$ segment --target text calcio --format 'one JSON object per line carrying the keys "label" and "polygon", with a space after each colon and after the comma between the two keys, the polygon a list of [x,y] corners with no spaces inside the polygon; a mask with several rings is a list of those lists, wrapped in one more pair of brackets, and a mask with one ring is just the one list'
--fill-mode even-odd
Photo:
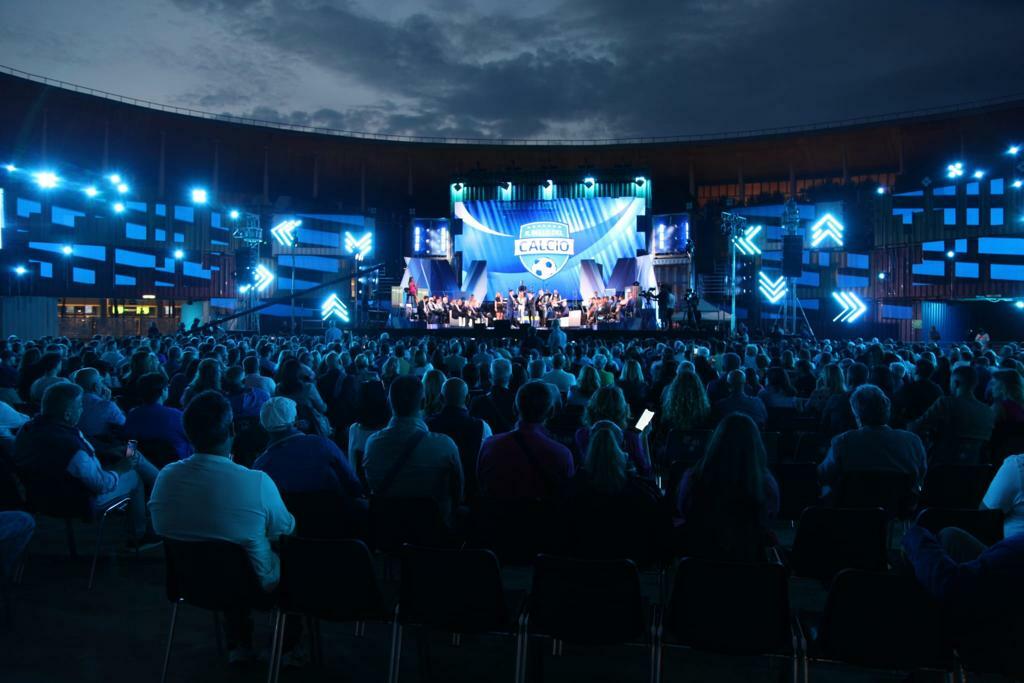
{"label": "text calcio", "polygon": [[572,255],[574,252],[574,240],[565,238],[531,238],[527,239],[520,239],[515,241],[515,255],[544,254],[557,254]]}

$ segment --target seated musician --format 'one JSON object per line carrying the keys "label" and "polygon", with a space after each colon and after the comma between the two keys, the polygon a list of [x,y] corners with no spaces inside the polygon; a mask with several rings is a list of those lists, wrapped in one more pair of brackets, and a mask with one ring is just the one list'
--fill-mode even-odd
{"label": "seated musician", "polygon": [[467,316],[464,308],[462,299],[456,299],[451,305],[450,312],[452,324],[460,326],[464,325],[464,321]]}
{"label": "seated musician", "polygon": [[480,319],[480,306],[474,294],[471,294],[466,304],[466,313],[469,319],[474,322]]}

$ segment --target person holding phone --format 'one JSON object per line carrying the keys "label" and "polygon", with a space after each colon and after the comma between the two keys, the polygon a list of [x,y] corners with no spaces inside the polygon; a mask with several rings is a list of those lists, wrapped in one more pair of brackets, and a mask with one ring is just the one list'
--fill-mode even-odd
{"label": "person holding phone", "polygon": [[640,477],[650,478],[654,475],[649,454],[647,438],[649,424],[645,424],[643,429],[630,429],[630,410],[623,393],[617,386],[603,387],[594,392],[584,411],[583,426],[574,434],[578,453],[585,454],[589,446],[590,436],[590,427],[599,421],[606,420],[616,425],[624,432],[623,445],[632,466]]}

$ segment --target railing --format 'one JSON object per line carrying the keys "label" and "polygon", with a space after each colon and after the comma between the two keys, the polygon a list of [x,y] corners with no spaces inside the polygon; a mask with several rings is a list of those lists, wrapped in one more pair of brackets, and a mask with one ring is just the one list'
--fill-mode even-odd
{"label": "railing", "polygon": [[1024,104],[1024,93],[942,106],[895,112],[799,125],[670,136],[647,136],[616,138],[549,139],[541,138],[478,138],[402,135],[356,131],[310,126],[216,113],[159,103],[86,87],[0,65],[1,73],[59,88],[158,111],[229,123],[272,128],[282,130],[380,141],[435,144],[466,145],[527,146],[595,146],[651,144],[727,140],[799,133],[919,118],[930,116],[977,110],[997,106],[1018,103]]}

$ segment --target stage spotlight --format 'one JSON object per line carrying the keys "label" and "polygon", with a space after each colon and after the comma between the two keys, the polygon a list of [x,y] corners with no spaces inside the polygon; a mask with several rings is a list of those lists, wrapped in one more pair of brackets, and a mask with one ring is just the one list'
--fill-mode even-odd
{"label": "stage spotlight", "polygon": [[185,252],[181,249],[176,249],[173,254],[175,259],[180,260],[182,260],[185,256]]}
{"label": "stage spotlight", "polygon": [[15,274],[20,277],[24,275],[28,272],[26,267],[22,265],[17,265],[14,269]]}
{"label": "stage spotlight", "polygon": [[17,170],[17,167],[13,164],[9,163],[4,166],[4,167],[8,172],[12,173]]}
{"label": "stage spotlight", "polygon": [[1019,179],[1015,179],[1011,184],[1012,187],[1016,189],[1020,189],[1024,185],[1024,181],[1023,181]]}
{"label": "stage spotlight", "polygon": [[208,199],[208,193],[206,189],[200,188],[193,188],[191,191],[191,199],[193,203],[199,204],[203,204],[207,203]]}
{"label": "stage spotlight", "polygon": [[126,209],[125,203],[119,202],[115,202],[112,207],[114,212],[118,214],[124,213]]}
{"label": "stage spotlight", "polygon": [[595,184],[595,179],[592,177],[586,177],[584,180],[584,184],[588,189],[592,188]]}
{"label": "stage spotlight", "polygon": [[552,187],[553,183],[553,181],[549,179],[545,181],[544,186],[545,189]]}
{"label": "stage spotlight", "polygon": [[637,187],[643,187],[646,181],[647,180],[643,177],[637,177],[633,180]]}
{"label": "stage spotlight", "polygon": [[452,185],[453,190],[457,192],[461,192],[464,186],[461,182],[457,182]]}
{"label": "stage spotlight", "polygon": [[985,171],[981,170],[977,170],[973,173],[973,177],[976,179],[980,179],[984,177],[985,173]]}
{"label": "stage spotlight", "polygon": [[952,250],[948,250],[946,253],[946,257],[949,259],[953,259],[955,256],[955,252]]}
{"label": "stage spotlight", "polygon": [[501,188],[507,192],[511,189],[512,184],[510,181],[506,181],[500,184]]}
{"label": "stage spotlight", "polygon": [[240,217],[240,213],[238,210],[234,209],[229,212],[229,216],[231,220],[236,220]]}
{"label": "stage spotlight", "polygon": [[1024,300],[1019,300],[1015,302],[1014,306],[1019,309],[1024,309]]}
{"label": "stage spotlight", "polygon": [[962,162],[955,162],[947,166],[947,178],[954,179],[962,176],[964,172]]}
{"label": "stage spotlight", "polygon": [[1010,145],[1007,150],[1007,154],[1013,156],[1017,156],[1021,150],[1021,147],[1018,145]]}
{"label": "stage spotlight", "polygon": [[112,185],[118,185],[122,183],[122,178],[119,174],[115,173],[107,176],[107,178]]}
{"label": "stage spotlight", "polygon": [[86,196],[90,198],[96,197],[99,193],[96,187],[92,186],[88,186],[83,190]]}
{"label": "stage spotlight", "polygon": [[66,256],[69,256],[73,254],[73,247],[70,245],[64,245],[61,249],[62,253]]}
{"label": "stage spotlight", "polygon": [[33,174],[33,178],[38,187],[45,189],[52,189],[57,187],[61,179],[54,173],[50,171],[41,171]]}
{"label": "stage spotlight", "polygon": [[876,190],[876,194],[880,195],[884,195],[886,192],[886,190],[885,186],[878,186]]}
{"label": "stage spotlight", "polygon": [[884,272],[879,272],[876,277],[880,280],[885,280],[887,276],[888,275]]}
{"label": "stage spotlight", "polygon": [[116,187],[118,193],[123,195],[128,193],[130,188],[126,183],[119,183]]}

